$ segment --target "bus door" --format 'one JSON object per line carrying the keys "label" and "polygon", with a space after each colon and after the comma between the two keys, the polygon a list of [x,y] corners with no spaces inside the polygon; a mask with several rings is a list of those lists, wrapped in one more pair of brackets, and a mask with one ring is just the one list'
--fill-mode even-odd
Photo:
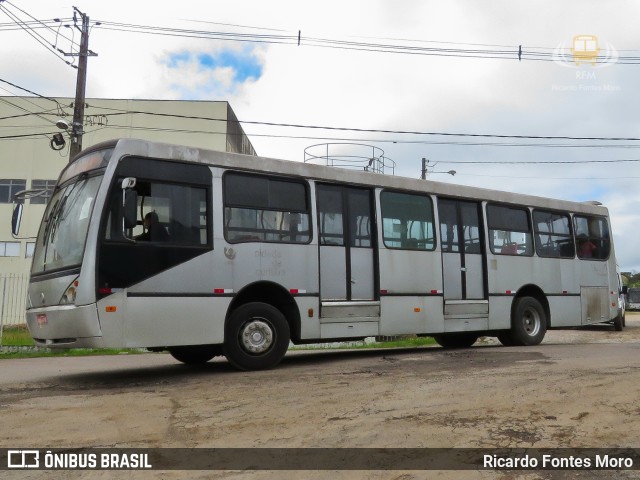
{"label": "bus door", "polygon": [[484,245],[480,219],[480,203],[476,202],[448,199],[439,199],[438,206],[441,241],[443,276],[443,292],[445,307],[445,319],[448,315],[458,318],[466,315],[487,317],[488,313],[488,304],[485,293],[485,278]]}
{"label": "bus door", "polygon": [[323,302],[370,302],[375,300],[376,273],[374,244],[375,236],[371,189],[319,184],[316,191],[317,199],[319,243],[320,285],[320,297]]}

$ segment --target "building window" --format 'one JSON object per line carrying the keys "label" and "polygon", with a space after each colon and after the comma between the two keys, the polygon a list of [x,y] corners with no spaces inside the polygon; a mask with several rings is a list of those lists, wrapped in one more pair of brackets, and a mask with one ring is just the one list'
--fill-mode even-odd
{"label": "building window", "polygon": [[26,180],[16,179],[0,179],[0,203],[13,203],[13,196],[18,192],[22,191],[26,189]]}
{"label": "building window", "polygon": [[532,237],[529,219],[528,209],[502,205],[487,205],[487,220],[489,231],[489,242],[492,253],[506,255],[522,255],[529,256],[533,254],[532,247]]}
{"label": "building window", "polygon": [[41,195],[35,196],[30,198],[31,204],[47,204],[51,196],[57,180],[32,180],[31,185],[32,190],[42,190],[44,193]]}
{"label": "building window", "polygon": [[383,240],[386,247],[391,248],[415,250],[433,250],[435,246],[435,239],[432,202],[430,198],[425,196],[386,191],[380,195],[383,227]]}
{"label": "building window", "polygon": [[310,239],[310,218],[308,197],[306,184],[300,181],[245,174],[227,173],[224,178],[224,229],[225,237],[230,243],[253,242],[308,243]]}
{"label": "building window", "polygon": [[20,242],[0,242],[0,257],[20,257]]}
{"label": "building window", "polygon": [[32,258],[34,253],[35,246],[35,242],[28,242],[27,241],[26,246],[25,258]]}

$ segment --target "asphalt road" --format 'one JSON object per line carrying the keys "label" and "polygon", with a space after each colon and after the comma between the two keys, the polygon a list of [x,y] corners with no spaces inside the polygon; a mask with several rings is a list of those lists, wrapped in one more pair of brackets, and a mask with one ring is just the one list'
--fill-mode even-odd
{"label": "asphalt road", "polygon": [[[120,447],[289,447],[534,448],[575,447],[640,448],[640,315],[629,315],[623,333],[606,326],[578,330],[549,332],[543,344],[533,347],[501,347],[488,338],[470,349],[449,351],[438,348],[307,352],[290,353],[277,369],[261,372],[238,372],[222,358],[199,368],[186,367],[164,354],[0,360],[0,422],[3,432],[0,448]],[[415,478],[612,478],[611,472],[540,472],[515,475],[509,472],[331,472],[331,478],[390,478],[404,480]],[[208,472],[190,472],[188,478],[327,478],[329,472]],[[120,472],[121,478],[187,478],[180,472]],[[117,478],[118,472],[56,472],[55,478]],[[46,472],[7,472],[6,478],[45,478]],[[639,478],[634,471],[617,472],[614,478]]]}

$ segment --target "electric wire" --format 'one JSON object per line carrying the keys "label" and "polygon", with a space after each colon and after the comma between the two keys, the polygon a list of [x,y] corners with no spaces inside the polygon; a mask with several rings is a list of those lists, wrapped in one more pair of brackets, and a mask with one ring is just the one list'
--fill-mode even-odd
{"label": "electric wire", "polygon": [[[528,47],[521,45],[495,45],[452,42],[440,42],[424,40],[396,39],[399,41],[410,42],[414,44],[354,41],[311,36],[301,36],[300,32],[287,34],[283,33],[246,33],[189,29],[135,24],[100,20],[99,28],[122,32],[194,38],[213,40],[226,40],[242,42],[300,45],[347,50],[367,51],[372,52],[469,58],[522,60],[558,62],[557,56],[571,56],[571,50],[566,48]],[[630,65],[640,64],[640,55],[619,55],[616,60],[616,64]],[[285,30],[230,24],[221,24],[237,27],[258,29],[267,31],[286,32]],[[608,64],[612,59],[596,57],[595,63]],[[637,50],[621,50],[618,52],[637,52]],[[427,43],[435,46],[422,46]],[[205,23],[220,24],[214,22],[201,22]]]}
{"label": "electric wire", "polygon": [[[545,140],[596,141],[640,141],[640,137],[612,137],[590,136],[546,135],[519,135],[449,132],[406,130],[380,129],[334,126],[311,125],[247,120],[239,120],[240,124],[252,125],[282,127],[316,130],[341,131],[364,133],[372,133],[406,135],[437,136],[471,138],[479,138]],[[163,117],[182,118],[226,122],[228,119],[200,116],[196,116],[135,110],[125,110],[106,107],[100,107],[101,109],[117,112],[103,115],[108,116],[131,114],[147,115]]]}
{"label": "electric wire", "polygon": [[6,0],[4,2],[0,2],[0,10],[10,18],[24,31],[40,44],[62,61],[71,67],[76,68],[73,64],[64,58],[55,47],[34,29],[25,23],[14,13],[10,11],[5,7],[5,3],[15,8],[18,8]]}

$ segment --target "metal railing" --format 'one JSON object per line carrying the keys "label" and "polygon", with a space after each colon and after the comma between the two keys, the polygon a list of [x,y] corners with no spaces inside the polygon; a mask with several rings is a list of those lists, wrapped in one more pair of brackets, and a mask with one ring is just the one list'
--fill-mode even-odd
{"label": "metal railing", "polygon": [[329,166],[354,169],[358,169],[375,173],[394,175],[396,163],[390,158],[385,156],[385,152],[380,148],[372,145],[352,143],[328,143],[324,144],[311,145],[304,150],[304,162]]}
{"label": "metal railing", "polygon": [[6,274],[0,276],[0,339],[5,326],[26,324],[26,320],[25,316],[27,292],[29,280],[29,274]]}

